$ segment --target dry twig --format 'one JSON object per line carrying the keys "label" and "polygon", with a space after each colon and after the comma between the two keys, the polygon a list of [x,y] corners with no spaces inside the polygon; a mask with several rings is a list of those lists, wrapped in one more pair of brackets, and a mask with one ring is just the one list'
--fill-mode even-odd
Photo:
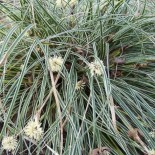
{"label": "dry twig", "polygon": [[63,128],[62,115],[59,101],[57,93],[57,90],[55,84],[53,73],[51,70],[52,69],[49,69],[50,73],[51,80],[53,88],[53,92],[56,104],[58,111],[58,113],[60,121],[60,126],[61,136],[60,151],[60,155],[62,155],[63,147]]}

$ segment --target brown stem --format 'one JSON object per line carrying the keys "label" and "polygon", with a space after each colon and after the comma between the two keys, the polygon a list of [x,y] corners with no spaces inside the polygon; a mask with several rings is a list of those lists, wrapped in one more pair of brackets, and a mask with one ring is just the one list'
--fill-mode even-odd
{"label": "brown stem", "polygon": [[[63,129],[66,124],[68,120],[68,117],[66,117],[66,119],[64,121],[62,127],[63,125]],[[68,112],[67,110],[68,115],[69,115],[71,111],[71,107],[70,106]]]}
{"label": "brown stem", "polygon": [[130,129],[128,132],[128,136],[136,142],[141,145],[148,155],[151,155],[147,147],[144,142],[143,142],[139,136],[139,134],[141,134],[139,130],[140,129],[134,128]]}
{"label": "brown stem", "polygon": [[49,69],[50,71],[50,75],[53,88],[53,92],[56,104],[58,111],[58,113],[60,121],[60,128],[61,136],[60,151],[60,155],[62,155],[63,147],[63,128],[62,115],[59,101],[57,93],[57,91],[54,80],[53,72]]}
{"label": "brown stem", "polygon": [[141,137],[137,136],[135,137],[135,141],[139,143],[144,149],[147,153],[148,155],[152,155],[149,153],[149,151],[145,144],[140,138]]}
{"label": "brown stem", "polygon": [[[45,99],[43,103],[39,109],[36,113],[35,117],[36,116],[38,118],[40,118],[40,114],[43,108],[46,104],[46,103],[51,96],[53,92],[53,87],[52,87],[49,93]],[[55,81],[55,85],[56,85],[60,76],[59,74],[58,74]]]}
{"label": "brown stem", "polygon": [[110,109],[111,111],[112,121],[113,125],[116,132],[119,131],[117,129],[116,120],[115,107],[114,103],[113,98],[111,95],[109,98],[110,105]]}
{"label": "brown stem", "polygon": [[7,60],[8,56],[8,53],[5,53],[2,57],[2,59],[0,61],[0,67],[4,65]]}

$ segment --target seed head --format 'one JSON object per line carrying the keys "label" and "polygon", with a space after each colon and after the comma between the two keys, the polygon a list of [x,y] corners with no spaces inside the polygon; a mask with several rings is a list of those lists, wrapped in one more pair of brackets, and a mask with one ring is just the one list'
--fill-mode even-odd
{"label": "seed head", "polygon": [[12,136],[7,136],[9,137],[4,137],[2,141],[2,147],[3,149],[8,151],[12,151],[16,149],[18,142],[17,144],[17,139],[16,139]]}
{"label": "seed head", "polygon": [[75,88],[75,90],[80,90],[84,88],[85,84],[85,82],[84,82],[81,80],[77,82]]}
{"label": "seed head", "polygon": [[155,131],[152,131],[148,134],[153,138],[155,138]]}
{"label": "seed head", "polygon": [[70,6],[73,7],[76,5],[77,1],[78,0],[70,0],[69,3]]}
{"label": "seed head", "polygon": [[153,149],[149,151],[149,154],[151,155],[155,155],[155,150]]}
{"label": "seed head", "polygon": [[54,56],[56,57],[50,58],[49,57],[49,62],[51,70],[54,72],[59,72],[63,63],[63,59],[60,57]]}
{"label": "seed head", "polygon": [[66,7],[67,1],[68,0],[56,0],[56,7],[61,8]]}
{"label": "seed head", "polygon": [[72,7],[74,7],[77,2],[77,0],[56,0],[56,7],[62,8],[60,7],[66,7],[67,3],[68,4]]}
{"label": "seed head", "polygon": [[102,68],[101,64],[103,64],[103,61],[99,60],[100,61],[95,60],[95,61],[90,63],[89,66],[90,71],[92,76],[97,75],[98,76],[102,75]]}
{"label": "seed head", "polygon": [[27,136],[31,139],[33,139],[37,141],[38,141],[42,138],[43,134],[43,128],[42,130],[41,125],[38,121],[34,120],[30,120],[27,124],[25,128],[23,129],[26,136]]}

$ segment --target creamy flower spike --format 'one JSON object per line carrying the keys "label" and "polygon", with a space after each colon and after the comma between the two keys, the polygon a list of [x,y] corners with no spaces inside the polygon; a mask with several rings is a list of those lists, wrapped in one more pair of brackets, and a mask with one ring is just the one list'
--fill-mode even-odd
{"label": "creamy flower spike", "polygon": [[155,131],[153,131],[148,134],[153,138],[155,138]]}
{"label": "creamy flower spike", "polygon": [[56,7],[66,7],[67,4],[71,6],[72,8],[77,2],[77,0],[56,0]]}
{"label": "creamy flower spike", "polygon": [[149,153],[151,155],[155,155],[155,150],[150,150]]}
{"label": "creamy flower spike", "polygon": [[18,142],[17,144],[17,139],[16,139],[12,136],[8,136],[10,137],[4,137],[2,140],[2,147],[3,149],[8,151],[12,151],[16,149]]}
{"label": "creamy flower spike", "polygon": [[90,63],[89,66],[90,71],[92,76],[97,75],[98,76],[102,75],[102,68],[101,64],[103,64],[103,61],[99,60],[100,61],[95,60],[95,61]]}
{"label": "creamy flower spike", "polygon": [[25,37],[29,37],[29,33],[27,31],[24,35]]}
{"label": "creamy flower spike", "polygon": [[84,82],[81,80],[77,82],[75,88],[75,90],[80,90],[84,88],[85,84],[85,82]]}
{"label": "creamy flower spike", "polygon": [[69,3],[69,5],[73,7],[75,4],[76,6],[77,0],[70,0]]}
{"label": "creamy flower spike", "polygon": [[56,7],[65,7],[66,5],[66,0],[56,0]]}
{"label": "creamy flower spike", "polygon": [[54,56],[56,57],[50,58],[49,57],[49,62],[51,70],[54,72],[59,72],[63,63],[63,59],[60,57]]}
{"label": "creamy flower spike", "polygon": [[34,140],[38,141],[42,138],[43,134],[43,128],[42,130],[41,125],[38,121],[34,120],[30,120],[32,121],[29,121],[25,128],[23,129],[26,136],[30,138],[30,139],[34,139]]}

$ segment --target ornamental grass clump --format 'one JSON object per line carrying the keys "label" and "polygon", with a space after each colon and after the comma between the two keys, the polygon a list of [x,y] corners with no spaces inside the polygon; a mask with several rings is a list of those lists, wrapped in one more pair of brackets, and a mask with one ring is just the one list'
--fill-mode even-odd
{"label": "ornamental grass clump", "polygon": [[[34,0],[6,1],[2,0],[0,3],[0,109],[0,146],[1,144],[0,154],[5,154],[10,153],[14,154],[39,155],[87,155],[91,154],[130,155],[152,155],[155,148],[154,130],[155,122],[155,51],[155,22],[154,13],[155,5],[153,1],[140,0]],[[13,135],[11,138],[4,136]]]}

